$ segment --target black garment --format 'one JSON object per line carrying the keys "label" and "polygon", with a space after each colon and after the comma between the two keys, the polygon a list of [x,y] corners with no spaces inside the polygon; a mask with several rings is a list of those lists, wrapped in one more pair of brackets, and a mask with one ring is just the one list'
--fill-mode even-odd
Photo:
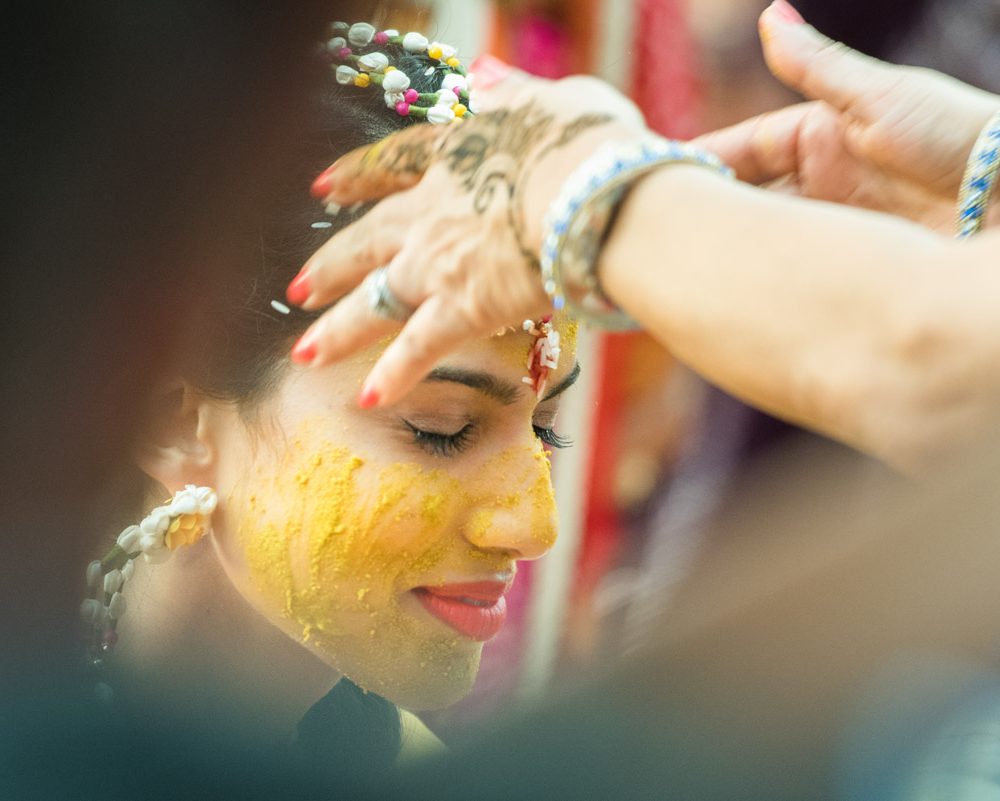
{"label": "black garment", "polygon": [[337,776],[351,775],[360,772],[371,775],[383,775],[392,769],[401,749],[401,718],[398,710],[392,703],[373,693],[364,691],[345,677],[339,681],[332,690],[309,709],[298,725],[298,737],[294,746],[296,755],[322,773],[330,767]]}

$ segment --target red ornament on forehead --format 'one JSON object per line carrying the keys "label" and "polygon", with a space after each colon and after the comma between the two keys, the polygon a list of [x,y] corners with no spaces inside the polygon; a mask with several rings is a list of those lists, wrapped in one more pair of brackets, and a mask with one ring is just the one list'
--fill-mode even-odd
{"label": "red ornament on forehead", "polygon": [[523,330],[536,338],[530,349],[526,365],[529,374],[521,380],[530,386],[538,399],[542,398],[547,387],[550,370],[557,369],[560,355],[560,337],[552,323],[552,316],[548,315],[536,321],[524,320]]}

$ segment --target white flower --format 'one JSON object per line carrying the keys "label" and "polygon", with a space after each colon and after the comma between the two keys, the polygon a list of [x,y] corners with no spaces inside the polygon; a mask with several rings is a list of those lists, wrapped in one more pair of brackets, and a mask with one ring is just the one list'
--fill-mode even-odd
{"label": "white flower", "polygon": [[126,608],[126,598],[119,592],[115,592],[111,598],[107,610],[108,617],[113,620],[118,620],[125,614]]}
{"label": "white flower", "polygon": [[211,515],[216,509],[218,500],[216,492],[210,488],[206,487],[200,487],[196,489],[196,494],[198,501],[199,509],[199,513],[203,515]]}
{"label": "white flower", "polygon": [[405,97],[403,92],[386,92],[385,97],[386,105],[391,109],[395,109],[397,103],[404,101]]}
{"label": "white flower", "polygon": [[130,558],[121,569],[122,577],[124,582],[129,581],[134,573],[135,567],[135,561]]}
{"label": "white flower", "polygon": [[139,549],[145,554],[165,548],[164,536],[155,532],[144,532],[141,537],[138,543]]}
{"label": "white flower", "polygon": [[123,530],[117,539],[117,543],[122,549],[128,553],[134,553],[137,549],[138,542],[142,533],[140,527],[136,525],[132,525]]}
{"label": "white flower", "polygon": [[455,57],[457,53],[457,49],[450,45],[438,42],[437,45],[441,48],[442,52],[442,60],[446,60],[450,58]]}
{"label": "white flower", "polygon": [[331,30],[336,33],[345,33],[348,31],[349,27],[347,23],[342,21],[336,21],[331,24]]}
{"label": "white flower", "polygon": [[95,599],[88,598],[83,601],[80,608],[81,617],[86,624],[96,626],[103,609],[103,605]]}
{"label": "white flower", "polygon": [[170,510],[171,516],[187,515],[194,514],[198,511],[198,500],[194,494],[186,490],[177,492],[170,506]]}
{"label": "white flower", "polygon": [[467,107],[470,112],[474,114],[478,113],[479,111],[478,93],[471,89],[469,93],[469,98],[467,102]]}
{"label": "white flower", "polygon": [[104,592],[110,594],[118,592],[121,588],[123,581],[122,573],[120,569],[115,569],[108,572],[104,577]]}
{"label": "white flower", "polygon": [[354,79],[358,74],[358,71],[346,65],[339,65],[336,70],[336,79],[339,84],[344,85],[348,85],[353,83]]}
{"label": "white flower", "polygon": [[383,90],[387,93],[403,92],[410,87],[410,79],[406,74],[399,70],[393,70],[384,76],[382,83]]}
{"label": "white flower", "polygon": [[396,29],[387,29],[383,32],[390,37],[395,37],[399,36],[399,31]]}
{"label": "white flower", "polygon": [[441,91],[449,91],[453,93],[456,86],[461,91],[467,90],[468,84],[466,77],[456,73],[449,73],[443,80],[441,87]]}
{"label": "white flower", "polygon": [[409,32],[403,37],[402,44],[403,48],[408,52],[413,53],[421,53],[426,51],[429,44],[429,40],[421,34],[416,32]]}
{"label": "white flower", "polygon": [[369,72],[381,72],[389,63],[389,59],[385,54],[378,52],[374,52],[365,55],[359,58],[359,65],[365,70]]}
{"label": "white flower", "polygon": [[329,52],[336,54],[343,48],[347,46],[347,42],[345,38],[338,36],[327,40],[326,47]]}
{"label": "white flower", "polygon": [[435,124],[445,124],[453,122],[456,116],[451,107],[446,105],[436,105],[428,110],[427,118],[430,123]]}
{"label": "white flower", "polygon": [[86,576],[86,583],[89,588],[96,589],[101,579],[102,573],[101,561],[95,560],[88,565]]}
{"label": "white flower", "polygon": [[355,47],[363,47],[369,44],[372,40],[376,32],[374,27],[368,23],[355,23],[348,31],[347,38],[350,44]]}

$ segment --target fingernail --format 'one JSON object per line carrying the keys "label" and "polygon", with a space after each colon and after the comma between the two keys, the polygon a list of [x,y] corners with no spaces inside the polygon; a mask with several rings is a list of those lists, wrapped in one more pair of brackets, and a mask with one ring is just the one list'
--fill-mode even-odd
{"label": "fingernail", "polygon": [[315,359],[318,352],[315,332],[311,329],[303,334],[293,347],[291,354],[291,360],[297,364],[306,365],[311,364]]}
{"label": "fingernail", "polygon": [[286,290],[286,296],[290,303],[300,306],[307,300],[311,293],[311,288],[307,269],[303,268],[295,278],[291,282]]}
{"label": "fingernail", "polygon": [[336,168],[336,164],[329,167],[320,174],[313,182],[310,189],[311,195],[315,198],[322,199],[328,196],[332,190],[333,175]]}
{"label": "fingernail", "polygon": [[357,400],[358,406],[362,409],[369,409],[375,407],[379,401],[379,392],[372,386],[366,385],[360,393]]}
{"label": "fingernail", "polygon": [[475,78],[473,84],[474,88],[486,90],[500,82],[512,72],[512,66],[492,55],[487,53],[479,56],[471,63],[469,71],[475,73]]}
{"label": "fingernail", "polygon": [[791,24],[804,24],[805,21],[801,14],[786,0],[775,0],[771,7],[781,20]]}

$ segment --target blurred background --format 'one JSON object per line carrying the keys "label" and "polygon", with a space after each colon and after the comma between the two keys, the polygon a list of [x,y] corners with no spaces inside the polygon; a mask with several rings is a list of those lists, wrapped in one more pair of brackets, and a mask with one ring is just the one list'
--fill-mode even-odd
{"label": "blurred background", "polygon": [[[722,544],[723,518],[739,517],[746,479],[775,452],[799,447],[805,461],[796,467],[808,474],[811,460],[846,459],[860,480],[852,483],[851,501],[863,509],[884,469],[863,457],[756,412],[701,381],[643,334],[609,335],[588,331],[581,336],[580,355],[585,377],[564,404],[557,427],[575,446],[553,457],[562,518],[559,544],[549,557],[523,569],[512,599],[510,623],[487,648],[476,691],[457,707],[426,717],[445,741],[459,739],[464,728],[499,708],[540,698],[548,688],[635,650],[670,623],[674,592]],[[554,78],[576,73],[592,73],[613,83],[637,102],[652,128],[669,137],[688,138],[797,100],[769,74],[761,56],[755,20],[768,3],[761,0],[397,0],[379,5],[378,21],[389,27],[418,29],[456,46],[466,60],[487,51],[533,74]],[[801,0],[794,5],[818,29],[864,52],[896,62],[933,67],[993,91],[1000,91],[1000,2],[991,0]]]}

